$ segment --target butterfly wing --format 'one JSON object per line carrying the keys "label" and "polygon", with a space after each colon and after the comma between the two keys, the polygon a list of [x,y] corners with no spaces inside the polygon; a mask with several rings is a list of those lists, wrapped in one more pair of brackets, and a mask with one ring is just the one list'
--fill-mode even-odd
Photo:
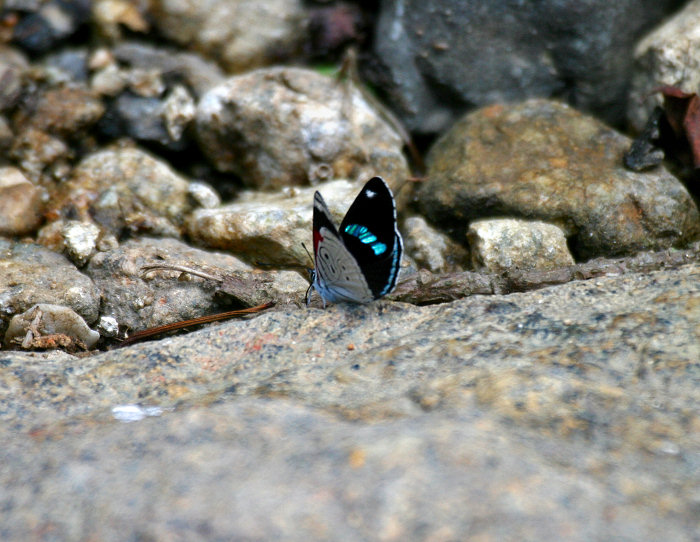
{"label": "butterfly wing", "polygon": [[320,193],[316,192],[314,196],[313,223],[313,240],[315,263],[315,275],[313,285],[324,300],[334,302],[345,301],[359,303],[367,303],[374,298],[373,293],[370,289],[361,269],[354,257],[346,247],[334,224],[327,206]]}
{"label": "butterfly wing", "polygon": [[367,182],[347,212],[340,226],[340,236],[342,242],[354,259],[375,299],[387,294],[395,288],[403,248],[402,239],[397,226],[395,200],[389,187],[381,177],[374,177]]}

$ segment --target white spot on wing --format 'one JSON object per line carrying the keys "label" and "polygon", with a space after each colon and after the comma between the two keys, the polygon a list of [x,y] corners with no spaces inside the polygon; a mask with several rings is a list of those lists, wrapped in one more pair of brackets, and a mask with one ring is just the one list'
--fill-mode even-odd
{"label": "white spot on wing", "polygon": [[376,192],[375,192],[371,190],[366,190],[365,195],[366,193],[367,198],[372,198],[376,196],[377,195]]}

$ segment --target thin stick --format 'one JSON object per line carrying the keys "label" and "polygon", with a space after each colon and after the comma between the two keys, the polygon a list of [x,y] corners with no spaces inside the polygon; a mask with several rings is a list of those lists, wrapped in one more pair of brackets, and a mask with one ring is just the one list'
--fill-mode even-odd
{"label": "thin stick", "polygon": [[150,328],[140,331],[134,333],[120,343],[119,347],[123,347],[152,336],[160,334],[165,332],[172,331],[195,325],[219,321],[238,316],[257,313],[274,306],[274,302],[271,302],[260,305],[243,309],[230,311],[196,318]]}

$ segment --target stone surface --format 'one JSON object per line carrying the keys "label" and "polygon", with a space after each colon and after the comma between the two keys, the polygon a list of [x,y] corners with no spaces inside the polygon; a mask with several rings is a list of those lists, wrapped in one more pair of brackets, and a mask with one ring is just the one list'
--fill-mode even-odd
{"label": "stone surface", "polygon": [[[119,247],[109,251],[99,253],[92,258],[84,272],[93,279],[102,296],[101,314],[115,319],[122,326],[131,332],[223,311],[232,304],[232,300],[218,293],[217,283],[175,271],[155,271],[147,272],[141,269],[144,265],[164,263],[182,265],[201,270],[218,269],[231,273],[240,272],[255,273],[250,267],[231,255],[209,252],[193,248],[173,239],[145,239],[126,241]],[[301,300],[307,284],[297,273],[285,272],[286,279],[267,284],[268,293],[281,299],[294,294]]]}
{"label": "stone surface", "polygon": [[157,70],[164,74],[177,78],[186,84],[199,97],[211,88],[223,82],[225,78],[224,74],[217,64],[203,58],[199,55],[182,51],[156,47],[145,43],[139,42],[122,41],[116,44],[111,51],[115,58],[121,66],[128,66],[132,68],[150,71]]}
{"label": "stone surface", "polygon": [[637,44],[634,55],[634,65],[627,107],[627,120],[633,129],[641,131],[654,107],[662,103],[661,94],[651,92],[662,85],[674,85],[689,93],[697,92],[700,87],[700,1],[692,0],[680,11],[651,32]]}
{"label": "stone surface", "polygon": [[0,333],[4,333],[11,316],[24,312],[37,303],[47,303],[70,307],[90,324],[97,320],[100,303],[99,293],[92,281],[76,269],[74,265],[63,256],[33,244],[14,243],[0,239]]}
{"label": "stone surface", "polygon": [[[56,538],[210,538],[369,539],[404,540],[480,538],[506,540],[692,540],[696,533],[700,452],[697,379],[700,368],[700,266],[696,263],[674,270],[606,277],[510,296],[478,296],[429,308],[382,302],[361,306],[334,305],[325,310],[289,308],[219,325],[192,334],[84,358],[0,353],[0,435],[7,444],[0,449],[0,487],[13,489],[0,494],[0,536],[10,539],[28,539],[50,528]],[[112,420],[137,407],[142,421],[126,424]]]}
{"label": "stone surface", "polygon": [[300,51],[305,29],[305,11],[300,0],[270,0],[263,2],[252,0],[210,0],[204,1],[158,0],[151,3],[151,11],[155,25],[162,34],[177,43],[198,51],[216,60],[230,72],[239,72],[282,61],[289,58]]}
{"label": "stone surface", "polygon": [[5,334],[4,341],[5,346],[17,348],[19,344],[26,348],[30,348],[34,346],[33,342],[51,335],[62,335],[74,340],[79,340],[88,348],[94,346],[100,337],[99,333],[90,329],[82,318],[72,309],[60,305],[44,304],[38,304],[21,314],[13,316]]}
{"label": "stone surface", "polygon": [[469,264],[468,250],[451,239],[443,233],[431,227],[422,216],[408,217],[401,225],[401,231],[407,256],[413,259],[419,268],[426,269],[434,273],[461,271]]}
{"label": "stone surface", "polygon": [[[12,146],[8,154],[29,178],[32,182],[39,183],[48,175],[53,177],[52,173],[63,171],[67,168],[67,161],[71,155],[71,150],[61,138],[53,136],[46,132],[32,128],[18,131],[13,141]],[[62,175],[58,174],[59,180],[63,180]]]}
{"label": "stone surface", "polygon": [[71,36],[88,20],[90,13],[90,0],[77,0],[66,2],[59,0],[49,0],[45,2],[9,2],[8,11],[17,10],[18,19],[13,29],[12,36],[13,42],[34,54],[46,53]]}
{"label": "stone surface", "polygon": [[97,245],[100,234],[100,229],[94,224],[90,222],[86,222],[68,221],[62,229],[62,235],[67,256],[79,267],[83,266],[97,250]]}
{"label": "stone surface", "polygon": [[628,139],[597,121],[561,104],[540,100],[532,100],[519,104],[487,107],[466,115],[434,144],[429,154],[427,180],[419,185],[416,197],[424,215],[434,223],[446,229],[456,238],[461,238],[469,222],[478,218],[501,217],[522,217],[550,222],[562,227],[569,238],[576,257],[624,254],[644,249],[662,248],[687,242],[697,237],[700,232],[700,216],[693,200],[681,183],[663,168],[643,173],[630,172],[623,167],[622,158],[630,143]]}
{"label": "stone surface", "polygon": [[72,84],[47,89],[36,97],[32,105],[21,109],[21,116],[15,118],[15,123],[24,127],[42,131],[55,136],[66,137],[85,129],[95,123],[104,114],[104,106],[96,95],[90,90],[82,85]]}
{"label": "stone surface", "polygon": [[564,233],[559,227],[542,222],[511,219],[482,219],[470,223],[467,233],[474,268],[494,273],[517,269],[553,269],[575,264],[568,249]]}
{"label": "stone surface", "polygon": [[75,167],[70,180],[61,185],[56,196],[51,202],[50,217],[54,220],[62,216],[67,216],[85,221],[95,221],[106,230],[118,236],[125,232],[162,235],[176,237],[180,235],[180,228],[185,216],[194,206],[188,195],[189,183],[164,162],[137,148],[106,149],[87,156]]}
{"label": "stone surface", "polygon": [[41,212],[43,207],[42,192],[27,179],[20,170],[14,167],[0,167],[0,235],[9,236],[25,235],[37,229],[41,221]]}
{"label": "stone surface", "polygon": [[639,37],[678,5],[675,0],[628,0],[612,3],[601,0],[549,0],[535,3],[485,2],[478,0],[443,0],[428,2],[417,0],[390,0],[382,3],[374,34],[375,65],[368,68],[366,73],[389,95],[387,100],[412,132],[437,134],[451,125],[455,118],[467,109],[495,103],[512,102],[532,97],[562,96],[580,109],[597,113],[611,123],[618,124],[623,121],[632,62],[632,51]]}
{"label": "stone surface", "polygon": [[260,261],[267,264],[312,266],[302,242],[312,251],[312,218],[313,196],[316,189],[321,192],[336,220],[336,225],[340,223],[347,209],[362,188],[362,184],[354,184],[344,180],[326,182],[314,188],[292,188],[269,194],[250,191],[241,193],[236,202],[216,208],[195,210],[187,221],[187,230],[191,239],[208,247],[227,250],[240,255],[251,262]]}
{"label": "stone surface", "polygon": [[0,87],[0,111],[4,111],[15,105],[21,94],[23,89],[23,83],[29,69],[29,63],[25,55],[20,51],[14,48],[5,46],[0,46],[0,79],[3,83]]}
{"label": "stone surface", "polygon": [[201,149],[219,171],[237,173],[246,185],[264,189],[273,189],[291,185],[315,184],[321,181],[342,178],[366,180],[376,175],[383,176],[393,187],[408,176],[408,165],[402,153],[403,141],[355,87],[306,69],[294,68],[268,68],[231,78],[202,97],[198,105],[197,130]]}

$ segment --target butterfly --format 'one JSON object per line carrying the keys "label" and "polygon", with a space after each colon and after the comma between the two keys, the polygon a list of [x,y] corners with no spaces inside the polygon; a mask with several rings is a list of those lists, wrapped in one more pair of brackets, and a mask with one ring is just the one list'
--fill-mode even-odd
{"label": "butterfly", "polygon": [[374,177],[367,182],[348,210],[338,230],[335,225],[324,199],[317,190],[314,196],[313,219],[313,244],[315,267],[311,272],[311,285],[307,291],[306,300],[308,306],[314,288],[321,296],[325,307],[326,302],[342,302],[367,303],[391,292],[396,284],[403,247],[403,240],[397,227],[395,202],[391,190],[381,177]]}

